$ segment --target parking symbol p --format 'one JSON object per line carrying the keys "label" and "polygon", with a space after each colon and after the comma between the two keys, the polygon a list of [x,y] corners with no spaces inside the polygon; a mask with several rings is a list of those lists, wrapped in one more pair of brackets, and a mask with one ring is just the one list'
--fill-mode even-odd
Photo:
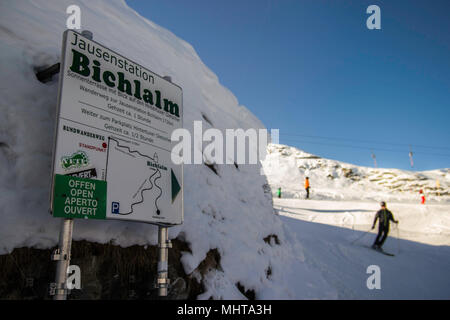
{"label": "parking symbol p", "polygon": [[111,209],[112,214],[119,214],[119,208],[120,206],[118,202],[112,202]]}

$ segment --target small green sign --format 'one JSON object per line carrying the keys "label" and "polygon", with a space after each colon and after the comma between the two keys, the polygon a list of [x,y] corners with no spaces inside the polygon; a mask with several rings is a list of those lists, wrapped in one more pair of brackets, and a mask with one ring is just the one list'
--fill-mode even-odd
{"label": "small green sign", "polygon": [[55,177],[53,217],[73,218],[94,219],[106,219],[106,181],[81,178],[70,176],[56,174]]}
{"label": "small green sign", "polygon": [[61,165],[63,169],[67,170],[73,168],[73,167],[78,168],[89,165],[89,159],[87,155],[84,151],[79,151],[69,156],[65,156],[61,158]]}

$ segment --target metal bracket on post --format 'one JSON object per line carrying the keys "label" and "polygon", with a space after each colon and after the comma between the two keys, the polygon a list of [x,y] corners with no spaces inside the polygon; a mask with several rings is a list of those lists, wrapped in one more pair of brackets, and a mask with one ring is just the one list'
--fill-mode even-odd
{"label": "metal bracket on post", "polygon": [[51,256],[51,260],[53,261],[57,261],[61,260],[61,258],[60,249],[58,248],[54,250]]}
{"label": "metal bracket on post", "polygon": [[70,262],[70,253],[67,253],[63,255],[61,255],[61,250],[58,248],[54,250],[51,256],[51,260],[54,261],[62,261],[69,260]]}
{"label": "metal bracket on post", "polygon": [[58,283],[52,282],[51,284],[50,282],[49,295],[54,297],[55,300],[57,300],[56,297],[59,296],[63,296],[65,297],[70,294],[71,290],[66,288],[66,283]]}
{"label": "metal bracket on post", "polygon": [[[69,293],[70,295],[70,291],[66,286],[66,282],[59,282],[61,283],[52,282],[51,284],[50,282],[49,294],[50,296],[54,296],[56,300],[56,296],[65,298]],[[58,261],[58,266],[61,262],[63,265],[65,261],[69,261],[66,263],[68,266],[70,259],[70,254],[64,253],[66,254],[61,254],[61,251],[59,247],[52,252],[51,259],[53,261]],[[63,223],[64,225],[64,220]]]}
{"label": "metal bracket on post", "polygon": [[162,226],[158,226],[158,244],[159,252],[158,256],[157,275],[155,286],[158,290],[158,296],[162,297],[166,297],[168,293],[168,289],[170,286],[170,280],[168,277],[168,249],[172,247],[171,241],[168,238],[168,227]]}
{"label": "metal bracket on post", "polygon": [[167,240],[163,243],[158,243],[158,248],[172,248],[172,244],[170,240]]}

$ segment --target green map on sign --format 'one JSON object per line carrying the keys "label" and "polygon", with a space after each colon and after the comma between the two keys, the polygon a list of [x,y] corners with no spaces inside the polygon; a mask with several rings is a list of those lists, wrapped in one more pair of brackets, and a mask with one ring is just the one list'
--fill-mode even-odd
{"label": "green map on sign", "polygon": [[106,219],[106,182],[101,180],[96,180],[56,174],[55,177],[55,183],[53,205],[53,217],[72,218],[95,219]]}

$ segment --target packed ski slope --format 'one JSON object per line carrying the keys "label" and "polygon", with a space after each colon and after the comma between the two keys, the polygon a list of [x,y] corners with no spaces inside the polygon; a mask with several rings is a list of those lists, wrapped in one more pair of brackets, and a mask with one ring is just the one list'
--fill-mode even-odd
{"label": "packed ski slope", "polygon": [[[366,230],[372,224],[374,212],[378,210],[379,201],[387,201],[389,207],[393,212],[395,217],[403,221],[400,225],[403,237],[416,241],[423,241],[430,244],[450,244],[450,169],[445,169],[423,172],[412,172],[403,170],[362,167],[333,160],[321,158],[289,146],[272,144],[268,146],[268,154],[263,162],[263,167],[269,181],[275,199],[275,207],[282,210],[286,214],[308,221],[329,224],[359,230]],[[309,201],[301,201],[306,195],[304,188],[304,180],[308,175],[311,189]],[[424,190],[427,199],[425,205],[420,204],[420,197],[419,190]],[[281,199],[277,198],[276,192],[277,188],[281,188]],[[439,189],[435,184],[439,179]]]}
{"label": "packed ski slope", "polygon": [[[391,234],[396,237],[389,237],[384,244],[384,249],[396,255],[393,257],[387,256],[368,248],[374,242],[375,234],[358,231],[336,226],[306,221],[295,217],[293,213],[287,213],[287,207],[278,211],[283,221],[295,235],[304,248],[304,255],[306,263],[315,269],[320,271],[329,284],[338,292],[337,299],[450,299],[450,278],[447,273],[450,268],[450,245],[437,246],[404,239],[401,224],[399,233],[401,238],[397,238],[397,231],[395,227],[391,228]],[[372,273],[367,273],[367,268],[373,265],[380,267],[380,289],[368,289],[367,282]]]}
{"label": "packed ski slope", "polygon": [[[450,206],[448,194],[449,176],[448,169],[417,173],[392,169],[377,169],[365,168],[332,160],[322,159],[292,147],[274,144],[269,146],[269,153],[262,165],[266,173],[274,195],[274,208],[290,231],[295,234],[304,249],[305,261],[313,268],[320,271],[329,284],[338,291],[338,299],[450,299],[450,279],[448,272],[450,265]],[[375,213],[379,208],[380,200],[386,200],[389,208],[399,222],[398,226],[393,224],[388,238],[384,245],[386,251],[396,255],[393,257],[387,256],[368,248],[374,241],[377,228],[370,232]],[[365,284],[369,276],[366,272],[369,265],[378,265],[381,271],[381,290],[369,290]],[[303,186],[304,176],[309,176],[312,189],[311,199],[306,200]],[[432,194],[425,205],[421,205],[417,192],[420,187],[428,194],[438,192],[442,195]],[[440,179],[441,189],[435,190],[435,179]],[[280,186],[282,190],[281,198],[276,198],[276,191]]]}
{"label": "packed ski slope", "polygon": [[[275,209],[285,216],[306,221],[336,226],[353,230],[368,231],[372,225],[376,211],[380,209],[378,202],[370,201],[323,200],[285,199],[274,198],[274,205]],[[413,241],[434,245],[450,245],[450,206],[441,204],[430,204],[424,205],[407,203],[389,202],[388,207],[392,212],[395,218],[400,221],[399,226],[399,230],[394,229],[390,232],[397,237],[399,232],[401,238]]]}

